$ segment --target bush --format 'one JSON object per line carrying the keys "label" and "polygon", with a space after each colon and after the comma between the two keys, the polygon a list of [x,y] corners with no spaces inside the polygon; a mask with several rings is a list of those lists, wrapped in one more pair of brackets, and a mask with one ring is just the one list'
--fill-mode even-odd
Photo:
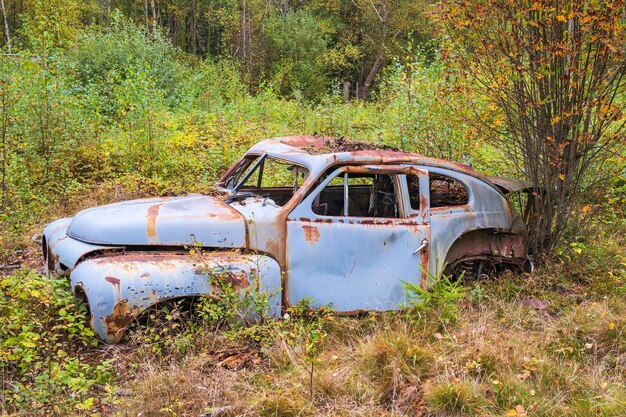
{"label": "bush", "polygon": [[93,406],[95,400],[90,394],[90,387],[94,384],[105,385],[111,380],[110,369],[111,363],[105,360],[96,365],[87,364],[80,355],[98,343],[86,322],[87,312],[85,306],[75,300],[69,288],[68,282],[63,279],[52,280],[45,276],[23,270],[0,279],[0,366],[3,370],[2,398],[6,401],[6,409],[37,409],[42,413],[50,412],[59,414],[74,410],[86,410]]}
{"label": "bush", "polygon": [[165,37],[159,36],[154,39],[149,39],[143,30],[136,26],[118,11],[112,14],[111,26],[106,30],[91,29],[85,31],[79,36],[75,47],[69,51],[69,65],[75,71],[79,84],[79,89],[93,100],[92,109],[102,114],[110,116],[118,115],[127,105],[120,96],[119,86],[134,89],[145,99],[150,99],[156,93],[163,102],[174,108],[181,102],[181,86],[189,74],[188,68],[176,57],[179,53]]}

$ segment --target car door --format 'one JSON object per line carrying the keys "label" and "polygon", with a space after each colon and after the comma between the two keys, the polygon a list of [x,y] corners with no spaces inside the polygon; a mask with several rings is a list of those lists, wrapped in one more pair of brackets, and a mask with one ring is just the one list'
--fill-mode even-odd
{"label": "car door", "polygon": [[[402,280],[426,286],[429,265],[430,235],[427,172],[410,166],[382,166],[347,166],[339,168],[326,177],[287,217],[287,244],[285,292],[285,301],[292,305],[304,298],[311,297],[315,306],[330,305],[337,311],[376,310],[395,310],[406,300]],[[422,203],[417,211],[408,204],[406,174],[419,175],[419,199]]]}

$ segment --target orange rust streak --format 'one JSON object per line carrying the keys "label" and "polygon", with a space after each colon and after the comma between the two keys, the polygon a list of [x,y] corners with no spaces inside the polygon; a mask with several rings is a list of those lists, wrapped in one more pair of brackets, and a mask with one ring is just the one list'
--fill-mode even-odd
{"label": "orange rust streak", "polygon": [[425,195],[420,193],[420,200],[421,218],[421,222],[424,223],[427,221],[427,217],[428,207],[429,202]]}
{"label": "orange rust streak", "polygon": [[150,242],[157,242],[156,223],[156,219],[158,215],[161,204],[157,204],[149,207],[147,217],[147,234]]}
{"label": "orange rust streak", "polygon": [[206,217],[219,219],[220,220],[237,220],[241,218],[241,214],[233,209],[232,210],[234,211],[230,211],[227,213],[222,213],[218,214],[212,213],[208,213],[207,212]]}
{"label": "orange rust streak", "polygon": [[231,272],[227,274],[226,279],[232,284],[234,289],[237,290],[250,287],[248,275],[245,271],[239,271],[237,272]]}
{"label": "orange rust streak", "polygon": [[118,299],[121,299],[121,290],[120,279],[115,277],[110,276],[106,276],[108,277],[105,277],[105,280],[115,286],[117,290],[118,295]]}
{"label": "orange rust streak", "polygon": [[320,234],[317,228],[313,226],[308,225],[304,225],[302,226],[304,233],[304,234],[306,241],[310,243],[314,243],[318,241],[320,237]]}
{"label": "orange rust streak", "polygon": [[119,286],[120,284],[120,279],[111,276],[107,276],[106,278],[105,276],[105,280],[116,286]]}
{"label": "orange rust streak", "polygon": [[295,147],[305,147],[310,146],[323,147],[329,138],[322,137],[308,136],[292,136],[288,137],[283,137],[275,138],[276,141],[280,143]]}

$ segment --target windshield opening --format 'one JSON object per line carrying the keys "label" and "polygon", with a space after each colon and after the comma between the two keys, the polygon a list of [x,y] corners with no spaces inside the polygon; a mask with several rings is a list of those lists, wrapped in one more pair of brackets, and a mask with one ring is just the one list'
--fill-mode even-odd
{"label": "windshield opening", "polygon": [[260,156],[249,156],[243,159],[239,165],[225,181],[225,186],[232,191],[231,200],[256,196],[271,199],[276,205],[281,206],[288,202],[302,185],[308,176],[310,171],[304,167],[282,160],[264,154]]}

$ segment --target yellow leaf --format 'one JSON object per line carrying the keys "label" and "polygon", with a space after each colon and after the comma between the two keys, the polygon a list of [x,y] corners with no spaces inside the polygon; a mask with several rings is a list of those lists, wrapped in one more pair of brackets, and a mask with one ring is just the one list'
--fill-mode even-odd
{"label": "yellow leaf", "polygon": [[611,107],[607,104],[603,104],[600,109],[600,113],[603,115],[607,114],[610,108]]}

